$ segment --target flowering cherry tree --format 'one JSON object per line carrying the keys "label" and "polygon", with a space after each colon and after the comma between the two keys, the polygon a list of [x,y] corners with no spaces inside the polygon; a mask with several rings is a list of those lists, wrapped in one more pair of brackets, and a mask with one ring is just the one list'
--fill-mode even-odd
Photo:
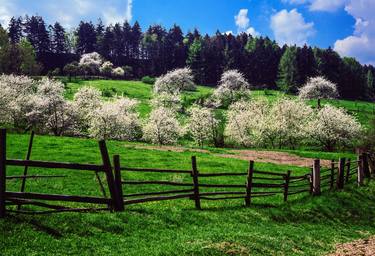
{"label": "flowering cherry tree", "polygon": [[86,133],[88,129],[90,122],[91,115],[93,111],[101,106],[101,92],[97,89],[93,87],[87,86],[83,86],[85,87],[80,88],[74,96],[73,103],[74,108],[76,112],[78,120],[77,121],[77,127],[80,133]]}
{"label": "flowering cherry tree", "polygon": [[119,78],[124,77],[125,72],[123,68],[119,67],[118,67],[114,69],[113,68],[112,74],[113,76]]}
{"label": "flowering cherry tree", "polygon": [[199,146],[203,146],[205,142],[215,141],[218,135],[218,126],[219,122],[216,118],[212,110],[208,108],[204,108],[196,106],[193,106],[189,111],[190,116],[187,127],[192,136],[194,140]]}
{"label": "flowering cherry tree", "polygon": [[154,107],[152,108],[157,108],[161,107],[168,108],[174,111],[179,111],[181,108],[181,96],[180,94],[176,94],[161,92],[163,93],[155,94],[154,95],[154,96],[152,100],[151,101],[151,105]]}
{"label": "flowering cherry tree", "polygon": [[114,66],[113,65],[110,61],[107,61],[103,63],[100,68],[100,73],[105,76],[111,76],[113,71]]}
{"label": "flowering cherry tree", "polygon": [[89,74],[93,75],[98,74],[101,66],[103,62],[103,58],[102,57],[99,53],[95,52],[93,52],[91,53],[83,54],[81,57],[79,64],[85,73],[85,74]]}
{"label": "flowering cherry tree", "polygon": [[175,144],[180,136],[183,134],[183,130],[180,125],[173,110],[162,107],[160,107],[153,110],[150,115],[148,119],[147,119],[143,128],[143,135],[145,140],[151,142],[155,144],[163,145],[170,144]]}
{"label": "flowering cherry tree", "polygon": [[183,69],[178,69],[171,71],[164,75],[158,78],[157,79],[154,85],[154,93],[160,93],[165,92],[163,93],[177,94],[183,91],[190,90],[195,90],[196,86],[194,83],[194,78],[191,69],[187,68],[181,68]]}
{"label": "flowering cherry tree", "polygon": [[310,78],[303,87],[299,89],[299,97],[302,99],[328,99],[337,98],[340,96],[339,95],[336,84],[333,83],[328,80],[327,81],[324,77],[318,76],[319,77]]}
{"label": "flowering cherry tree", "polygon": [[101,104],[101,106],[94,110],[90,117],[90,121],[89,132],[90,136],[99,139],[115,139],[122,140],[133,141],[137,139],[141,136],[141,126],[138,113],[136,111],[137,101],[126,98],[120,98],[113,101],[105,102]]}
{"label": "flowering cherry tree", "polygon": [[36,93],[33,97],[33,109],[26,115],[29,121],[29,123],[42,132],[55,134],[55,136],[59,136],[65,133],[71,133],[74,129],[76,121],[76,115],[72,103],[66,101],[63,96],[64,90],[64,86],[61,82],[45,78],[39,82]]}
{"label": "flowering cherry tree", "polygon": [[250,97],[250,85],[246,80],[243,74],[237,70],[230,70],[223,73],[219,84],[217,89],[214,91],[213,96],[217,106],[222,106],[229,105],[234,102],[241,99],[245,99]]}
{"label": "flowering cherry tree", "polygon": [[358,138],[362,130],[361,126],[356,119],[349,115],[342,109],[334,107],[330,105],[326,105],[317,113],[315,118],[309,123],[309,133],[312,140],[317,142],[321,145],[327,150],[331,151],[337,146],[344,146],[348,145]]}

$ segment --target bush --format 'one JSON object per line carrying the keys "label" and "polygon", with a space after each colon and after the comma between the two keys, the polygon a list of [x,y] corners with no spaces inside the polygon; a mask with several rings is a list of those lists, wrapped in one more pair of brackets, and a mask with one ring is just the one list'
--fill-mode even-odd
{"label": "bush", "polygon": [[327,99],[338,98],[339,96],[336,84],[333,83],[327,80],[323,77],[313,77],[315,78],[310,78],[303,87],[299,89],[299,98],[304,99]]}
{"label": "bush", "polygon": [[100,68],[100,73],[105,76],[108,77],[110,77],[112,75],[113,69],[113,64],[109,61],[107,61],[103,63]]}
{"label": "bush", "polygon": [[96,52],[92,52],[92,53],[83,54],[81,57],[79,64],[79,65],[81,69],[84,73],[86,75],[98,75],[100,70],[100,68],[103,62],[102,56]]}
{"label": "bush", "polygon": [[213,96],[214,105],[217,107],[226,107],[235,102],[241,100],[245,100],[250,98],[250,87],[249,83],[245,79],[244,75],[237,70],[230,70],[223,73],[219,84],[218,88],[214,91]]}
{"label": "bush", "polygon": [[196,85],[194,83],[194,78],[192,72],[189,68],[181,68],[183,69],[178,69],[171,71],[164,75],[157,78],[155,83],[154,86],[154,93],[167,93],[174,94],[189,90],[194,90],[196,89]]}
{"label": "bush", "polygon": [[146,84],[154,85],[156,80],[156,78],[148,76],[144,76],[143,78],[142,76],[142,82]]}
{"label": "bush", "polygon": [[118,68],[113,69],[112,74],[114,77],[119,78],[123,78],[125,73],[125,71],[120,67],[116,67]]}
{"label": "bush", "polygon": [[356,119],[351,116],[341,109],[328,105],[321,108],[314,119],[310,122],[309,127],[309,133],[312,140],[315,141],[329,151],[333,150],[338,146],[346,146],[351,144],[356,138],[357,140],[362,130],[361,126]]}
{"label": "bush", "polygon": [[175,144],[181,135],[182,137],[183,131],[176,117],[175,113],[170,109],[160,107],[153,110],[150,115],[148,119],[147,119],[143,128],[144,139],[155,144],[164,145],[171,144]]}
{"label": "bush", "polygon": [[101,139],[114,139],[131,141],[135,141],[141,137],[141,127],[138,114],[136,110],[137,101],[126,98],[121,98],[114,101],[106,102],[102,103],[101,106],[92,112],[91,117],[89,131],[90,136],[94,138]]}

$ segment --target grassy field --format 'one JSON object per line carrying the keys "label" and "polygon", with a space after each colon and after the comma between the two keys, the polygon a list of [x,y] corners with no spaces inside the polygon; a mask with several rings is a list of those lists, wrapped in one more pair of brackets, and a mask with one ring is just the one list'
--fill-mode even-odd
{"label": "grassy field", "polygon": [[[0,220],[0,255],[172,255],[321,255],[334,249],[334,244],[368,236],[375,233],[374,215],[375,205],[375,185],[372,183],[360,189],[350,185],[342,192],[324,192],[322,196],[313,198],[305,194],[290,197],[289,203],[283,203],[281,196],[255,199],[252,207],[244,208],[242,200],[206,202],[202,204],[204,210],[200,211],[195,210],[193,201],[184,199],[180,200],[129,206],[124,213],[92,213],[88,214],[64,213],[55,215],[33,216],[10,215],[4,220]],[[247,161],[217,157],[210,153],[175,152],[141,149],[136,149],[137,143],[130,143],[110,141],[108,145],[110,154],[120,154],[123,165],[134,167],[150,167],[183,169],[190,168],[190,158],[192,154],[197,156],[200,172],[243,171],[247,168]],[[54,160],[87,163],[100,163],[100,157],[97,142],[91,139],[63,138],[44,136],[36,136],[32,160]],[[27,181],[27,191],[93,195],[101,195],[93,173],[88,172],[58,171],[68,177],[57,179]],[[27,147],[28,135],[8,135],[8,156],[12,158],[23,158]],[[295,175],[307,173],[307,169],[280,165],[256,163],[256,169],[283,172],[291,168]],[[326,158],[339,157],[339,153],[314,152],[309,156]],[[124,179],[154,179],[156,175],[127,174]],[[32,167],[29,174],[57,174],[49,170],[40,170]],[[19,190],[20,182],[8,181],[7,185],[9,190]],[[23,170],[9,167],[8,174],[20,174]],[[183,176],[162,177],[172,180],[185,180]],[[127,187],[123,187],[126,192],[135,191]],[[225,178],[222,182],[234,182]],[[298,151],[300,155],[309,152]],[[157,186],[152,189],[162,189]]]}
{"label": "grassy field", "polygon": [[[106,91],[108,95],[115,95],[115,94],[127,96],[127,97],[139,100],[139,111],[142,117],[145,117],[151,110],[150,101],[152,97],[152,86],[138,81],[101,80],[92,80],[88,81],[80,80],[69,82],[67,84],[66,98],[72,99],[75,92],[81,87],[87,85],[93,86],[99,89],[103,92]],[[363,125],[367,126],[369,121],[375,116],[375,104],[370,102],[343,100],[322,100],[322,104],[329,104],[346,109],[351,114],[355,116]],[[184,92],[182,97],[184,106],[187,107],[193,104],[197,99],[213,92],[213,87],[198,86],[197,91],[193,92]],[[252,97],[255,98],[265,97],[272,102],[276,100],[280,97],[285,96],[294,98],[295,96],[286,95],[282,92],[271,90],[252,90]],[[317,102],[312,100],[308,103],[315,107]]]}

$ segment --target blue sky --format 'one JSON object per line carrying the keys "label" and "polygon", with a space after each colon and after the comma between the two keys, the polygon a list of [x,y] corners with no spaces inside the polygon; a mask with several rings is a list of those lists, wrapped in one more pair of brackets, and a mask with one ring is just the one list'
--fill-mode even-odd
{"label": "blue sky", "polygon": [[363,63],[375,64],[375,14],[375,0],[61,0],[57,1],[45,0],[0,0],[0,23],[6,24],[11,16],[40,14],[50,23],[57,20],[67,27],[75,27],[81,19],[96,21],[99,17],[107,24],[112,23],[126,19],[132,22],[138,20],[144,29],[153,24],[160,24],[169,27],[175,23],[179,24],[185,32],[189,29],[197,28],[203,33],[213,34],[218,28],[221,32],[230,32],[235,34],[245,31],[255,35],[267,36],[281,43],[302,45],[306,43],[313,46],[326,47],[331,46],[342,55],[355,57]]}

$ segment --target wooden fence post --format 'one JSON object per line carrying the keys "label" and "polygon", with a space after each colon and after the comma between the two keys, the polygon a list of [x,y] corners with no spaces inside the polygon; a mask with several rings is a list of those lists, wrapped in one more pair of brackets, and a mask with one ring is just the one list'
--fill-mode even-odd
{"label": "wooden fence post", "polygon": [[120,199],[123,200],[119,198],[113,175],[112,170],[111,164],[107,148],[106,143],[103,139],[102,141],[99,141],[99,146],[102,158],[104,171],[105,171],[107,182],[112,202],[113,209],[116,211],[120,211]]}
{"label": "wooden fence post", "polygon": [[348,159],[346,165],[346,173],[345,182],[347,183],[349,182],[350,172],[351,163],[351,159]]}
{"label": "wooden fence post", "polygon": [[[29,141],[28,150],[26,155],[26,159],[24,160],[30,160],[31,155],[32,151],[34,136],[35,136],[35,132],[33,131],[31,131],[31,133]],[[24,192],[25,190],[26,181],[26,177],[28,172],[28,166],[25,166],[24,169],[22,181],[21,186],[20,192]],[[17,210],[20,210],[22,205],[20,203],[17,207]]]}
{"label": "wooden fence post", "polygon": [[313,195],[320,195],[321,193],[321,185],[320,187],[321,182],[320,169],[320,159],[316,159],[314,160],[313,169]]}
{"label": "wooden fence post", "polygon": [[254,170],[254,161],[250,161],[249,166],[247,177],[246,187],[246,191],[245,204],[247,207],[250,206],[251,202],[251,196],[252,182]]}
{"label": "wooden fence post", "polygon": [[119,155],[115,155],[113,158],[114,164],[114,168],[115,182],[118,194],[119,199],[120,197],[119,204],[119,211],[124,211],[124,205],[123,196],[122,183],[121,172],[120,157]]}
{"label": "wooden fence post", "polygon": [[344,187],[344,183],[345,167],[345,158],[340,158],[339,161],[339,167],[337,179],[336,186],[337,184],[337,189],[343,189]]}
{"label": "wooden fence post", "polygon": [[330,183],[330,189],[333,189],[334,188],[335,172],[335,160],[331,160],[331,168],[330,172],[331,170]]}
{"label": "wooden fence post", "polygon": [[284,190],[284,202],[286,202],[288,197],[289,184],[290,180],[291,171],[289,170],[285,176],[284,179],[285,177]]}
{"label": "wooden fence post", "polygon": [[363,155],[358,155],[358,161],[357,178],[357,182],[358,186],[362,186],[364,183],[364,178],[363,161]]}
{"label": "wooden fence post", "polygon": [[196,209],[200,210],[201,208],[200,201],[199,188],[199,184],[198,177],[199,173],[197,168],[196,157],[194,156],[192,156],[192,174],[194,190],[194,195],[195,205]]}
{"label": "wooden fence post", "polygon": [[6,129],[1,129],[0,132],[0,218],[1,218],[5,217],[6,211],[5,203],[6,199],[5,197],[6,187]]}

